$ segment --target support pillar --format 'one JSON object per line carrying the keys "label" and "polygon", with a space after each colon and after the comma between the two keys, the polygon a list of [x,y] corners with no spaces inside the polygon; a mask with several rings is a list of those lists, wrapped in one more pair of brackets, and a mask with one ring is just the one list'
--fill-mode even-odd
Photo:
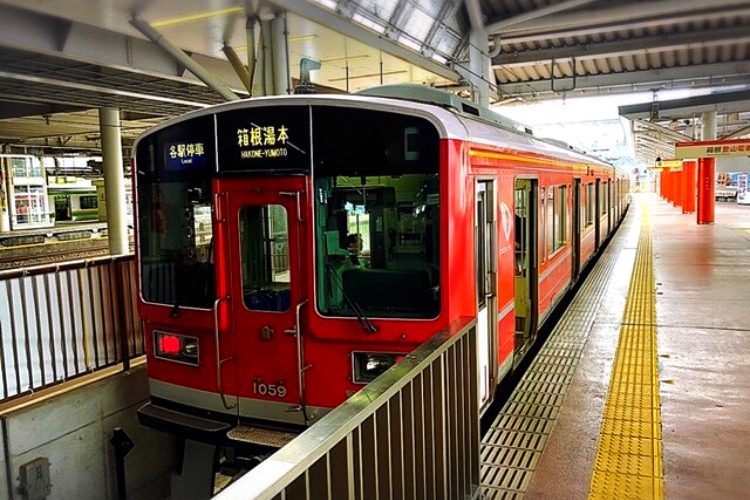
{"label": "support pillar", "polygon": [[663,169],[659,171],[658,182],[658,191],[660,198],[664,199],[665,195],[664,187],[665,175],[664,171]]}
{"label": "support pillar", "polygon": [[664,169],[664,189],[665,195],[664,197],[667,202],[671,202],[671,173],[669,169]]}
{"label": "support pillar", "polygon": [[715,184],[715,158],[701,158],[698,162],[698,190],[697,211],[697,224],[711,224],[715,222],[715,200],[714,196]]}
{"label": "support pillar", "polygon": [[696,182],[695,178],[696,174],[696,161],[683,161],[683,214],[686,214],[695,212],[696,200]]}
{"label": "support pillar", "polygon": [[102,151],[104,169],[104,184],[107,214],[107,221],[110,255],[118,255],[128,253],[129,250],[125,204],[125,188],[122,153],[120,117],[118,108],[104,107],[99,110]]}

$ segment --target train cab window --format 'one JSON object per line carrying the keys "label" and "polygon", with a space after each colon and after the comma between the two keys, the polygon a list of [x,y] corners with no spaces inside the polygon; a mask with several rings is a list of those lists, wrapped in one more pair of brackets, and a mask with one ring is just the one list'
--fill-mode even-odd
{"label": "train cab window", "polygon": [[213,135],[213,118],[208,116],[171,126],[146,137],[137,145],[136,156],[139,226],[138,242],[141,271],[141,293],[145,301],[173,306],[176,314],[181,307],[210,309],[216,297],[215,290],[212,236],[211,187],[210,180],[214,165],[210,159],[214,158]]}
{"label": "train cab window", "polygon": [[[314,108],[313,113],[315,212],[316,290],[318,311],[324,316],[434,318],[440,311],[440,243],[439,140],[435,128],[424,120],[410,116],[346,108]],[[346,139],[332,132],[346,122]]]}
{"label": "train cab window", "polygon": [[247,206],[240,209],[239,221],[240,247],[244,304],[249,310],[264,311],[287,311],[290,306],[290,274],[288,244],[288,226],[286,209],[279,205],[265,205],[263,206]]}

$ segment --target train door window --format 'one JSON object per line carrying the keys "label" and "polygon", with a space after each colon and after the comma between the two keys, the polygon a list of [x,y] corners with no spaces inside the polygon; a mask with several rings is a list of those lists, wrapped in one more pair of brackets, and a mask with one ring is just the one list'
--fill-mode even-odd
{"label": "train door window", "polygon": [[556,234],[555,243],[555,250],[561,248],[567,241],[567,186],[560,186],[557,190],[557,202],[555,214],[555,230]]}
{"label": "train door window", "polygon": [[286,312],[290,306],[290,273],[288,243],[288,226],[286,209],[280,205],[244,206],[240,211],[239,219],[240,247],[244,304],[249,310]]}
{"label": "train door window", "polygon": [[485,191],[479,191],[477,194],[476,207],[475,245],[476,251],[476,271],[477,275],[476,280],[477,286],[478,308],[480,309],[485,306],[486,286],[486,281],[485,276],[486,272],[485,265],[486,258],[485,253],[485,241],[486,237],[485,224]]}
{"label": "train door window", "polygon": [[599,183],[600,195],[599,197],[600,201],[600,211],[599,215],[602,216],[607,213],[607,195],[608,191],[605,183]]}
{"label": "train door window", "polygon": [[515,250],[516,276],[522,277],[526,275],[528,271],[527,250],[527,234],[526,219],[528,216],[528,192],[524,189],[515,188]]}
{"label": "train door window", "polygon": [[582,230],[587,225],[586,214],[586,205],[587,196],[585,188],[581,190],[579,185],[579,203],[578,218],[579,230]]}
{"label": "train door window", "polygon": [[586,226],[594,224],[595,214],[595,203],[594,184],[592,183],[586,186],[586,201],[587,205],[586,210]]}

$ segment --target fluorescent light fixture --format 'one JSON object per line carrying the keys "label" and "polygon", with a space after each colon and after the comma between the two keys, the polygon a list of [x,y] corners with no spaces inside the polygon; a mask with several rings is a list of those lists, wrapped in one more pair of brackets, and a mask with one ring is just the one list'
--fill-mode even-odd
{"label": "fluorescent light fixture", "polygon": [[192,22],[210,18],[230,15],[240,13],[244,13],[244,8],[240,7],[231,7],[233,8],[228,8],[191,14],[166,19],[150,23],[152,27],[156,28]]}

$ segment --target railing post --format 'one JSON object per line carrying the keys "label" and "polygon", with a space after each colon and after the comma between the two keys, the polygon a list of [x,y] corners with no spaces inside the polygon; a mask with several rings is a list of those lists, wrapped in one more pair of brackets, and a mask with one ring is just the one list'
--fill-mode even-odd
{"label": "railing post", "polygon": [[130,353],[126,323],[124,315],[124,305],[126,298],[124,291],[124,282],[120,263],[113,260],[111,266],[114,276],[114,281],[113,286],[115,293],[115,302],[112,306],[112,312],[114,316],[114,334],[120,337],[115,339],[119,344],[123,367],[123,371],[130,371]]}

